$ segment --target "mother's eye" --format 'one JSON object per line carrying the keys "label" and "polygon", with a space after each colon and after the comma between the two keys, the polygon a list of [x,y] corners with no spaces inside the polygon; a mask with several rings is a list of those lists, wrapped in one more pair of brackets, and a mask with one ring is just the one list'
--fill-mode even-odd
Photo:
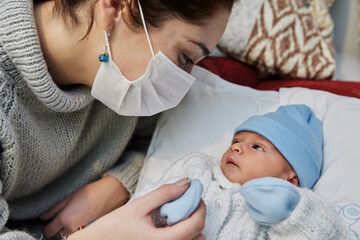
{"label": "mother's eye", "polygon": [[195,64],[193,59],[191,58],[187,52],[183,51],[179,51],[177,52],[178,60],[178,66],[182,69],[186,71],[189,71],[193,66]]}
{"label": "mother's eye", "polygon": [[183,54],[184,61],[184,65],[194,65],[194,61],[189,57],[185,54]]}

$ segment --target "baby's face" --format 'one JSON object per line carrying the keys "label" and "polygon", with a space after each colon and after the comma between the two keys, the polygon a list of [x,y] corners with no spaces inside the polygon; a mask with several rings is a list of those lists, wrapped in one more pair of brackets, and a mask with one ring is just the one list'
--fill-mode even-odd
{"label": "baby's face", "polygon": [[288,172],[287,161],[277,149],[265,138],[257,133],[244,131],[236,134],[233,139],[230,147],[223,155],[221,162],[221,168],[224,174],[230,182],[243,184],[252,179],[264,177],[276,177],[286,180]]}

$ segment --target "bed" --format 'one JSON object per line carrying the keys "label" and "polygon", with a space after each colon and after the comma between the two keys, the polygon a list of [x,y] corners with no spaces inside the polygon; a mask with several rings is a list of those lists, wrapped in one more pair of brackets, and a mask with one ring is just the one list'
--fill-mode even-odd
{"label": "bed", "polygon": [[360,186],[358,182],[360,167],[359,151],[360,121],[360,82],[334,81],[318,81],[285,79],[277,80],[259,80],[253,68],[228,58],[207,58],[194,68],[193,74],[197,79],[189,92],[178,106],[161,114],[148,150],[145,162],[137,188],[139,190],[145,186],[157,182],[167,168],[176,160],[192,152],[201,152],[219,158],[227,147],[232,137],[232,132],[235,127],[250,116],[276,110],[280,105],[293,104],[305,104],[313,110],[316,116],[323,121],[324,133],[324,163],[321,176],[313,190],[325,199],[344,220],[354,239],[360,239]]}

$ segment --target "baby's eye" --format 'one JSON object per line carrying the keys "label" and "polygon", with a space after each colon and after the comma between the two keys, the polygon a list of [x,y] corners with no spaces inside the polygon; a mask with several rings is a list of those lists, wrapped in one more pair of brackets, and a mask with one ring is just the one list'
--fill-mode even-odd
{"label": "baby's eye", "polygon": [[237,140],[235,140],[231,143],[234,144],[239,143],[239,141]]}
{"label": "baby's eye", "polygon": [[252,146],[253,148],[260,151],[264,151],[264,149],[260,146],[256,144]]}

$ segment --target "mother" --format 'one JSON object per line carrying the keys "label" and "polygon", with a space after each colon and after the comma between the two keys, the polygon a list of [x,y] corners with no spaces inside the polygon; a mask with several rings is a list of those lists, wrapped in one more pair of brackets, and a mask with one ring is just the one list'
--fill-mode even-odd
{"label": "mother", "polygon": [[[139,239],[191,239],[199,234],[204,221],[204,208],[203,203],[196,213],[182,225],[167,229],[153,229],[148,213],[162,203],[183,193],[187,185],[168,185],[135,202],[121,207],[133,192],[142,166],[143,154],[126,150],[127,145],[134,132],[138,116],[148,116],[175,106],[185,94],[194,80],[190,74],[193,66],[213,49],[223,33],[234,0],[118,0],[58,0],[33,2],[29,0],[1,0],[0,5],[0,125],[1,160],[0,239],[33,239],[26,233],[7,229],[25,220],[40,218],[48,222],[44,229],[44,236],[49,237],[74,231],[78,226],[111,212],[83,231],[99,234],[102,239],[130,239],[135,236]],[[76,233],[77,239],[92,239]],[[115,229],[107,230],[115,224]],[[137,224],[129,227],[130,222]]]}

